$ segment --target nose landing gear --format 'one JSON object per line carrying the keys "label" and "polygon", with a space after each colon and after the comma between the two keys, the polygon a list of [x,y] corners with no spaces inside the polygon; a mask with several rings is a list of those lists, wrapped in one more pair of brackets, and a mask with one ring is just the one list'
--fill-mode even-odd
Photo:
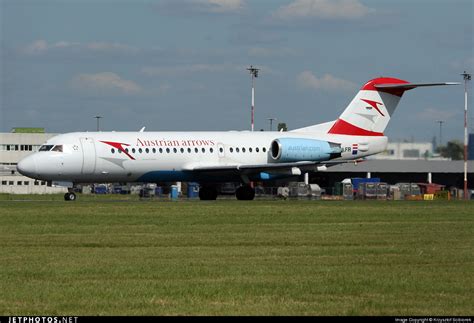
{"label": "nose landing gear", "polygon": [[65,201],[75,201],[76,199],[76,194],[72,192],[69,192],[65,194],[64,197]]}

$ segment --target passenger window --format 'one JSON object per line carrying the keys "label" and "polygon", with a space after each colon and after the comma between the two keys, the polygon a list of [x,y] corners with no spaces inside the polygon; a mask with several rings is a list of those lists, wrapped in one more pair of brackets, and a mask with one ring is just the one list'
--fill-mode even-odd
{"label": "passenger window", "polygon": [[239,152],[239,148],[237,146],[236,148],[236,152],[238,153]]}
{"label": "passenger window", "polygon": [[163,149],[161,148],[159,148],[159,153],[163,153]]}
{"label": "passenger window", "polygon": [[154,153],[156,153],[156,148],[153,148],[152,151]]}
{"label": "passenger window", "polygon": [[113,148],[111,148],[111,153],[114,154],[115,153],[115,149]]}
{"label": "passenger window", "polygon": [[229,150],[232,154],[233,151],[233,148],[231,147],[230,146]]}
{"label": "passenger window", "polygon": [[142,153],[142,148],[140,148],[138,149],[139,153]]}
{"label": "passenger window", "polygon": [[169,153],[170,153],[170,149],[168,148],[166,148],[166,152]]}
{"label": "passenger window", "polygon": [[245,148],[242,148],[242,152],[245,153],[246,149],[245,151]]}
{"label": "passenger window", "polygon": [[198,153],[198,148],[195,148],[195,153]]}
{"label": "passenger window", "polygon": [[184,153],[184,148],[181,148],[180,151],[182,153]]}
{"label": "passenger window", "polygon": [[262,149],[263,152],[266,152],[266,148],[264,146]]}
{"label": "passenger window", "polygon": [[134,149],[136,148],[132,148],[132,153],[135,153],[136,150]]}
{"label": "passenger window", "polygon": [[173,152],[176,153],[177,151],[177,149],[175,148],[173,148]]}
{"label": "passenger window", "polygon": [[191,153],[191,148],[187,148],[188,153]]}
{"label": "passenger window", "polygon": [[252,148],[250,146],[249,150],[250,154],[252,152]]}
{"label": "passenger window", "polygon": [[147,153],[149,153],[149,148],[146,148],[145,151]]}
{"label": "passenger window", "polygon": [[210,153],[213,153],[213,148],[208,149],[210,150]]}
{"label": "passenger window", "polygon": [[205,148],[202,148],[202,152],[205,153]]}
{"label": "passenger window", "polygon": [[256,148],[256,152],[258,153],[259,152],[259,148],[257,146]]}
{"label": "passenger window", "polygon": [[128,148],[125,148],[125,152],[128,153],[129,152]]}
{"label": "passenger window", "polygon": [[221,153],[223,152],[223,148],[221,146],[219,149],[220,154]]}

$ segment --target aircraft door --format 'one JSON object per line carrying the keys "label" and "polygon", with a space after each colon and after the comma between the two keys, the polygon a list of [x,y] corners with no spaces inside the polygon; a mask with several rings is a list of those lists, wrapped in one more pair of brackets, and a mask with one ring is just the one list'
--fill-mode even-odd
{"label": "aircraft door", "polygon": [[225,157],[225,149],[223,144],[221,143],[217,143],[217,145],[218,155],[220,159]]}
{"label": "aircraft door", "polygon": [[83,158],[82,173],[85,174],[93,174],[95,170],[96,164],[96,152],[95,148],[94,139],[92,138],[80,138],[80,140],[82,148]]}

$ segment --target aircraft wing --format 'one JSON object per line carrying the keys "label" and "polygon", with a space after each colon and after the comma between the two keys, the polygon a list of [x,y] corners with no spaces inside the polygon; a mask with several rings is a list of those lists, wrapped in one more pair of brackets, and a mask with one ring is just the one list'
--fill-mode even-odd
{"label": "aircraft wing", "polygon": [[364,161],[362,158],[357,160],[346,160],[320,161],[303,161],[283,163],[272,163],[248,165],[246,164],[224,165],[190,165],[185,170],[205,173],[212,172],[237,172],[243,174],[247,174],[263,172],[273,172],[271,171],[279,172],[292,169],[296,167],[304,171],[318,171],[318,168],[325,167],[329,167],[345,163],[356,163]]}

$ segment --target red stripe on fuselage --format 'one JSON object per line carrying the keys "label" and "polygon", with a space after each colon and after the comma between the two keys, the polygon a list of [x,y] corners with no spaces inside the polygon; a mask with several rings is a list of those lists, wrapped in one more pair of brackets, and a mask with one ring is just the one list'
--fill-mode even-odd
{"label": "red stripe on fuselage", "polygon": [[129,157],[130,159],[134,160],[136,159],[132,156],[124,149],[122,145],[129,146],[129,144],[114,142],[105,141],[101,141],[101,142],[111,146],[121,151]]}
{"label": "red stripe on fuselage", "polygon": [[349,123],[341,119],[338,119],[331,128],[328,132],[330,134],[351,135],[360,136],[384,136],[384,134],[380,132],[375,132],[363,129]]}

